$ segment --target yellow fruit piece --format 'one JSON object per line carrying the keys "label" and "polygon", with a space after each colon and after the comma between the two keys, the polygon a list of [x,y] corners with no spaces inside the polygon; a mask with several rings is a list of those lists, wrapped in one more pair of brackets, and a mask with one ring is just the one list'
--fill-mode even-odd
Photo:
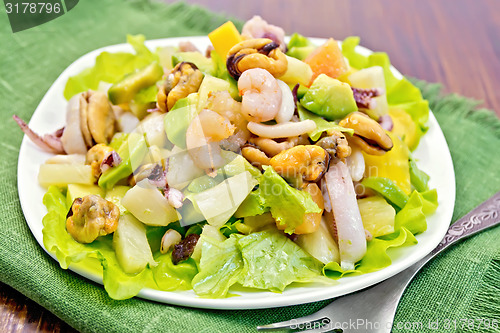
{"label": "yellow fruit piece", "polygon": [[383,198],[379,196],[375,196],[356,200],[357,201],[364,228],[374,237],[382,236],[394,232],[395,214],[394,208]]}
{"label": "yellow fruit piece", "polygon": [[226,59],[228,53],[231,48],[238,43],[242,41],[242,38],[239,32],[235,26],[231,21],[228,21],[210,33],[209,32],[208,36],[214,47],[216,52],[224,59]]}
{"label": "yellow fruit piece", "polygon": [[365,163],[365,177],[381,177],[388,178],[394,181],[405,193],[409,195],[411,191],[411,187],[409,167],[409,150],[405,143],[394,134],[389,132],[387,132],[394,144],[393,148],[388,152],[381,156],[369,155],[363,152]]}
{"label": "yellow fruit piece", "polygon": [[389,114],[393,121],[393,127],[392,132],[404,141],[410,150],[414,150],[417,146],[419,142],[419,136],[418,129],[416,124],[411,117],[405,110],[394,108],[389,108]]}

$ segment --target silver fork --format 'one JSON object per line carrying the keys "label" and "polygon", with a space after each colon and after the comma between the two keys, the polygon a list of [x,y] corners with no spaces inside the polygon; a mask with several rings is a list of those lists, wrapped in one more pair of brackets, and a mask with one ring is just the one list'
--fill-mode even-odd
{"label": "silver fork", "polygon": [[346,333],[353,332],[386,333],[391,331],[398,303],[404,291],[409,283],[416,274],[425,264],[439,253],[458,241],[491,227],[498,225],[500,221],[500,191],[450,226],[441,243],[428,255],[402,272],[380,283],[359,292],[340,297],[321,310],[311,315],[286,321],[256,327],[258,331],[286,329],[298,330],[302,333],[323,332],[342,332]]}

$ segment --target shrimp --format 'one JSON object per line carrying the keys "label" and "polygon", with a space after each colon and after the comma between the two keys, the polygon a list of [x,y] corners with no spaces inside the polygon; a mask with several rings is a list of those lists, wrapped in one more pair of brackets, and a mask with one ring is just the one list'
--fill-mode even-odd
{"label": "shrimp", "polygon": [[14,119],[21,129],[32,141],[34,143],[47,152],[57,154],[66,154],[61,141],[62,129],[57,131],[53,134],[45,134],[43,137],[34,132],[23,120],[16,115],[13,115],[13,119]]}
{"label": "shrimp", "polygon": [[274,119],[280,110],[282,102],[282,91],[276,79],[266,70],[259,68],[255,68],[244,71],[238,81],[238,87],[242,100],[241,111],[243,115],[248,121],[259,122],[264,122]]}
{"label": "shrimp", "polygon": [[250,133],[247,127],[248,121],[243,116],[241,112],[241,103],[234,100],[231,96],[228,91],[210,92],[207,103],[206,108],[217,113],[231,122],[231,124],[235,125],[235,131],[233,135],[224,140],[227,147],[236,152],[247,142],[250,137]]}
{"label": "shrimp", "polygon": [[225,164],[221,154],[221,149],[218,142],[227,138],[233,134],[235,126],[231,124],[229,120],[215,112],[207,109],[203,109],[198,116],[193,119],[186,132],[186,145],[188,152],[196,166],[206,170],[207,174],[211,174],[217,168]]}

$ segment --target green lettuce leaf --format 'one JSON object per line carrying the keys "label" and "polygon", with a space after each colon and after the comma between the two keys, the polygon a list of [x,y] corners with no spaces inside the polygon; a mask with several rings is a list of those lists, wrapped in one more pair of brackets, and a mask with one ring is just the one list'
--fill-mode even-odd
{"label": "green lettuce leaf", "polygon": [[269,211],[269,207],[262,206],[261,192],[259,187],[257,189],[251,192],[238,208],[234,215],[238,218],[261,215]]}
{"label": "green lettuce leaf", "polygon": [[423,98],[420,90],[415,86],[407,79],[403,77],[403,78],[395,82],[391,89],[387,90],[387,98],[389,105],[395,105],[400,104],[417,101],[421,101]]}
{"label": "green lettuce leaf", "polygon": [[322,133],[326,131],[339,131],[353,135],[355,130],[349,128],[345,128],[341,126],[334,122],[330,122],[319,116],[312,113],[308,111],[301,105],[297,103],[299,117],[301,121],[308,120],[308,119],[313,120],[316,124],[316,129],[308,134],[312,141],[316,141],[320,138]]}
{"label": "green lettuce leaf", "polygon": [[202,234],[199,241],[202,241],[201,257],[199,267],[199,273],[193,278],[192,283],[193,289],[197,295],[204,297],[217,298],[225,297],[230,287],[238,281],[243,269],[243,262],[240,250],[237,245],[237,239],[234,234],[223,242],[213,239]]}
{"label": "green lettuce leaf", "polygon": [[389,248],[405,246],[417,244],[417,240],[410,231],[403,227],[402,227],[389,239],[375,238],[367,244],[367,251],[365,255],[357,265],[354,270],[343,271],[337,262],[330,262],[323,267],[323,274],[326,276],[335,280],[347,275],[349,276],[358,275],[371,272],[376,271],[388,266],[392,263],[391,259],[387,252]]}
{"label": "green lettuce leaf", "polygon": [[320,277],[322,264],[308,254],[297,245],[277,230],[268,230],[244,236],[239,235],[238,246],[241,251],[244,264],[243,270],[239,277],[239,283],[246,287],[250,287],[278,292],[282,292],[286,287],[293,282],[310,282]]}
{"label": "green lettuce leaf", "polygon": [[287,46],[289,49],[295,47],[302,47],[311,46],[313,45],[308,38],[297,33],[293,33],[291,37],[289,42]]}
{"label": "green lettuce leaf", "polygon": [[116,83],[125,75],[143,67],[158,59],[157,55],[153,54],[144,44],[145,38],[143,35],[127,35],[127,40],[135,50],[135,54],[123,52],[113,53],[103,52],[96,57],[96,61],[94,66],[86,69],[76,75],[69,78],[64,89],[64,97],[68,100],[76,94],[86,91],[90,89],[95,90],[98,88],[99,82]]}
{"label": "green lettuce leaf", "polygon": [[423,203],[423,211],[426,216],[428,216],[434,213],[438,206],[438,197],[436,188],[431,190],[429,190],[419,193],[422,197]]}
{"label": "green lettuce leaf", "polygon": [[291,57],[296,58],[300,60],[304,60],[316,47],[309,41],[309,39],[295,32],[291,37],[289,42],[287,46],[288,49],[286,54]]}
{"label": "green lettuce leaf", "polygon": [[242,224],[242,220],[238,219],[233,216],[233,217],[221,227],[219,231],[226,237],[230,237],[231,234],[234,234],[239,232],[238,227]]}
{"label": "green lettuce leaf", "polygon": [[303,223],[304,214],[309,213],[320,213],[322,211],[312,199],[310,194],[304,191],[297,190],[286,183],[286,182],[272,167],[264,166],[264,173],[260,183],[261,204],[265,207],[269,207],[272,215],[280,224],[286,226],[285,232],[292,234],[296,227]]}
{"label": "green lettuce leaf", "polygon": [[152,269],[154,279],[160,290],[168,291],[183,290],[188,290],[192,288],[191,281],[198,272],[196,262],[191,258],[174,265],[172,261],[172,250],[166,254],[160,254],[154,257],[158,265]]}
{"label": "green lettuce leaf", "polygon": [[101,237],[89,244],[83,244],[76,242],[66,230],[65,226],[67,209],[65,197],[57,187],[51,186],[48,190],[43,199],[43,203],[47,208],[48,212],[42,220],[43,226],[43,239],[45,248],[51,253],[55,255],[61,267],[66,269],[71,265],[79,268],[95,275],[102,275],[104,287],[112,299],[126,299],[135,296],[143,288],[157,288],[151,269],[147,268],[137,275],[132,276],[123,272],[116,258],[112,245],[112,236]]}
{"label": "green lettuce leaf", "polygon": [[343,55],[348,59],[349,65],[357,69],[362,69],[368,67],[368,57],[359,53],[355,51],[356,46],[358,46],[360,41],[360,37],[356,36],[350,36],[345,39],[342,43],[341,47]]}
{"label": "green lettuce leaf", "polygon": [[415,101],[407,102],[399,104],[393,106],[400,109],[406,111],[410,115],[412,119],[420,128],[421,135],[425,134],[428,128],[426,124],[428,120],[429,116],[429,108],[427,100],[419,100]]}
{"label": "green lettuce leaf", "polygon": [[437,193],[435,189],[434,190],[421,193],[417,191],[413,191],[409,198],[407,203],[402,210],[397,213],[395,219],[395,229],[403,227],[407,229],[414,234],[423,233],[427,228],[426,216],[433,213],[437,207]]}

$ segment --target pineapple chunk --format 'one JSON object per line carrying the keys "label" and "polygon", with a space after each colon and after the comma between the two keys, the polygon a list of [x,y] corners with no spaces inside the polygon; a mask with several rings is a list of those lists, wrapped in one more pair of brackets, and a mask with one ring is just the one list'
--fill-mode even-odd
{"label": "pineapple chunk", "polygon": [[362,69],[348,76],[348,80],[351,86],[362,89],[366,89],[381,88],[385,90],[385,79],[384,75],[383,68],[379,66],[374,66],[368,68]]}
{"label": "pineapple chunk", "polygon": [[224,59],[226,59],[228,53],[231,48],[238,43],[242,41],[242,38],[240,34],[237,29],[231,21],[228,21],[210,33],[209,32],[208,36],[214,47],[216,52]]}
{"label": "pineapple chunk", "polygon": [[42,164],[39,169],[38,180],[41,186],[47,188],[51,185],[60,186],[65,186],[69,184],[81,184],[94,185],[94,179],[90,165],[70,164]]}
{"label": "pineapple chunk", "polygon": [[315,231],[311,233],[306,234],[298,235],[296,242],[301,247],[312,256],[320,261],[324,264],[328,264],[330,262],[339,262],[339,249],[337,244],[331,235],[329,231],[324,218],[322,218],[319,228]]}
{"label": "pineapple chunk", "polygon": [[386,132],[392,139],[394,146],[390,151],[380,156],[370,155],[363,152],[363,154],[365,161],[365,177],[382,177],[392,179],[408,196],[411,192],[411,185],[409,167],[409,150],[405,143],[399,139],[396,135],[390,132]]}
{"label": "pineapple chunk", "polygon": [[147,239],[146,230],[143,224],[130,214],[122,214],[118,223],[118,227],[113,236],[113,246],[115,250],[116,256],[120,265],[125,272],[129,274],[135,274],[141,272],[148,264],[151,266],[155,266],[157,262],[154,261],[150,246]]}
{"label": "pineapple chunk", "polygon": [[357,200],[359,209],[364,227],[374,237],[385,235],[394,232],[395,212],[394,208],[383,198],[379,196],[372,197],[369,197]]}
{"label": "pineapple chunk", "polygon": [[72,184],[68,184],[67,191],[67,207],[70,207],[76,198],[81,198],[87,195],[98,195],[103,198],[104,196],[104,190],[98,186],[94,185]]}
{"label": "pineapple chunk", "polygon": [[311,81],[312,75],[313,77],[313,72],[310,65],[298,59],[292,57],[286,56],[288,63],[287,70],[283,76],[279,77],[279,79],[290,85],[294,85],[299,84],[306,86],[308,86]]}
{"label": "pineapple chunk", "polygon": [[[374,66],[368,68],[362,69],[348,76],[348,81],[351,86],[356,88],[365,89],[372,89],[376,88],[385,90],[386,86],[383,68],[379,66]],[[381,95],[374,98],[375,102],[376,101],[374,109],[368,109],[364,110],[369,116],[377,120],[379,117],[388,113],[388,106],[387,97],[386,93]]]}
{"label": "pineapple chunk", "polygon": [[149,183],[149,179],[146,179],[141,181],[127,192],[121,201],[123,206],[138,219],[145,224],[152,226],[166,226],[172,222],[179,220],[180,216],[177,212],[175,208],[170,205],[167,200],[157,188]]}

